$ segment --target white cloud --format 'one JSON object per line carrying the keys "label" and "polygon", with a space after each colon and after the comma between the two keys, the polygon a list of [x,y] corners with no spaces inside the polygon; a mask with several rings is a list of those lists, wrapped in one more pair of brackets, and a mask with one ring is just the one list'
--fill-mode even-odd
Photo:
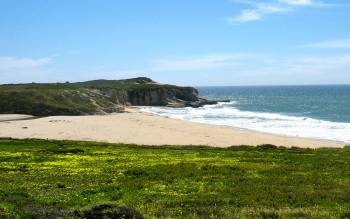
{"label": "white cloud", "polygon": [[344,4],[326,3],[319,0],[320,1],[314,0],[279,0],[280,3],[283,3],[288,4],[294,6],[303,6],[320,7],[327,7],[344,6],[349,6],[345,4]]}
{"label": "white cloud", "polygon": [[311,73],[324,72],[330,69],[343,68],[350,70],[350,54],[326,56],[296,56],[283,58],[276,55],[258,54],[213,54],[215,55],[210,55],[187,58],[163,59],[157,60],[153,60],[151,68],[147,71],[156,72],[187,72],[206,71],[233,70],[236,72],[244,72],[248,71],[253,72],[258,72],[262,69],[269,69],[275,71],[270,73],[280,74],[282,72],[292,72]]}
{"label": "white cloud", "polygon": [[227,21],[228,22],[232,24],[235,23],[242,23],[251,21],[260,20],[262,16],[262,14],[257,12],[256,10],[243,10],[240,14],[240,15],[236,17],[228,18]]}
{"label": "white cloud", "polygon": [[311,5],[315,4],[315,1],[311,0],[279,0],[279,2],[288,4],[293,5]]}
{"label": "white cloud", "polygon": [[326,41],[315,43],[303,45],[303,47],[310,48],[328,49],[350,49],[350,39],[344,39],[340,40]]}
{"label": "white cloud", "polygon": [[104,79],[108,79],[113,80],[127,78],[140,77],[145,75],[147,73],[143,70],[131,70],[125,69],[127,70],[120,70],[106,71],[92,72],[89,74],[84,75],[84,80],[89,80]]}
{"label": "white cloud", "polygon": [[153,66],[148,71],[153,73],[158,76],[163,75],[167,80],[180,81],[179,77],[185,78],[197,76],[195,82],[198,85],[226,85],[239,84],[243,85],[256,84],[309,84],[332,83],[350,83],[350,77],[348,73],[350,70],[350,53],[338,55],[322,55],[306,56],[298,55],[286,57],[276,55],[262,54],[219,54],[186,58],[182,58],[153,61]]}
{"label": "white cloud", "polygon": [[[282,58],[277,56],[275,56],[263,62],[258,63],[253,66],[245,65],[244,68],[238,69],[233,69],[228,71],[227,75],[232,75],[231,83],[228,79],[226,85],[236,83],[246,85],[252,84],[259,85],[274,85],[278,84],[282,85],[303,84],[343,84],[350,83],[350,77],[348,73],[350,70],[350,54],[341,54],[343,55],[313,56],[298,56]],[[250,62],[256,62],[256,60]]]}
{"label": "white cloud", "polygon": [[225,67],[238,65],[240,64],[239,60],[240,60],[246,55],[238,54],[230,55],[224,54],[219,55],[211,55],[196,57],[189,58],[171,59],[160,59],[151,61],[153,64],[150,70],[153,71],[193,71],[213,69],[217,69]]}
{"label": "white cloud", "polygon": [[[247,74],[252,76],[249,78],[254,78],[255,84],[341,84],[350,83],[350,77],[348,73],[350,70],[350,54],[343,54],[341,55],[317,56],[300,56],[284,58],[280,58],[276,57],[274,61],[268,64],[257,66],[257,68],[245,69],[241,72],[242,78],[246,77]],[[250,83],[248,78],[245,83]]]}
{"label": "white cloud", "polygon": [[81,51],[77,50],[73,49],[74,50],[70,50],[69,53],[72,54],[77,54]]}
{"label": "white cloud", "polygon": [[287,73],[294,74],[304,75],[313,74],[334,74],[339,72],[344,73],[348,72],[350,69],[350,54],[342,54],[344,55],[324,56],[315,56],[299,57],[289,58],[285,60],[276,60],[276,67],[283,71]]}
{"label": "white cloud", "polygon": [[[34,59],[32,58],[28,58],[6,57],[0,57],[0,84],[4,83],[25,82],[38,81],[42,81],[48,78],[48,73],[43,67],[51,63],[53,59],[47,57]],[[49,78],[53,77],[51,74]]]}
{"label": "white cloud", "polygon": [[52,59],[47,57],[43,58],[36,59],[28,58],[5,57],[0,57],[0,73],[7,71],[21,70],[34,69],[50,63],[51,61],[52,63]]}
{"label": "white cloud", "polygon": [[270,14],[274,14],[283,13],[288,11],[292,8],[288,7],[282,7],[277,5],[273,5],[257,3],[254,9],[250,9],[242,10],[239,15],[227,19],[228,22],[232,24],[235,23],[242,23],[246,22],[259,20],[263,18],[263,16]]}
{"label": "white cloud", "polygon": [[324,2],[312,0],[273,0],[266,2],[257,1],[231,0],[236,3],[249,5],[252,9],[245,9],[240,11],[238,15],[228,18],[227,20],[230,24],[241,23],[260,20],[264,18],[265,16],[273,14],[280,14],[288,12],[293,10],[298,7],[318,7],[335,6],[333,5],[324,3]]}

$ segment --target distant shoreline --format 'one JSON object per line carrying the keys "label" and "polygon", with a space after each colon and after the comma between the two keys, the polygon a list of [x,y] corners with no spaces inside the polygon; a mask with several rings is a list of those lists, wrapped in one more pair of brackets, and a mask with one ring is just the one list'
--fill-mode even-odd
{"label": "distant shoreline", "polygon": [[[270,144],[289,147],[293,146],[307,148],[335,147],[339,148],[345,146],[345,143],[324,140],[310,139],[277,135],[236,128],[196,123],[163,117],[143,112],[134,107],[128,107],[126,113],[90,116],[58,116],[46,117],[29,120],[14,120],[6,122],[0,122],[0,137],[7,137],[23,139],[26,138],[33,138],[59,140],[76,140],[131,144],[150,145],[201,145],[219,147],[226,147],[240,145],[251,145]],[[0,115],[0,121],[6,116],[10,115]],[[12,114],[12,118],[17,117]]]}

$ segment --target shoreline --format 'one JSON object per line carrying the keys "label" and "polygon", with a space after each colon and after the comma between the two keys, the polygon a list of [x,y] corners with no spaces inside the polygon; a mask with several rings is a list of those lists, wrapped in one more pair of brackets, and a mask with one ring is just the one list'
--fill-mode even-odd
{"label": "shoreline", "polygon": [[225,125],[221,125],[204,123],[191,121],[183,119],[173,118],[166,116],[156,115],[158,114],[142,111],[139,109],[143,107],[134,106],[132,107],[128,107],[129,109],[132,108],[131,109],[135,108],[136,109],[143,113],[148,114],[152,116],[156,116],[168,119],[183,121],[193,123],[205,125],[221,127],[231,129],[238,131],[254,132],[255,133],[259,134],[270,135],[278,137],[289,138],[293,138],[311,141],[318,141],[326,143],[344,145],[341,147],[343,147],[350,144],[350,143],[345,142],[341,141],[330,140],[324,139],[311,138],[295,136],[279,134],[271,133],[260,131],[258,131],[246,128],[237,127]]}
{"label": "shoreline", "polygon": [[242,131],[253,132],[261,134],[271,135],[274,136],[279,137],[294,138],[307,140],[314,141],[319,141],[327,143],[333,143],[343,145],[345,146],[350,144],[350,143],[345,142],[341,141],[331,140],[325,139],[311,138],[296,136],[287,135],[271,133],[260,131],[250,129],[246,128],[237,127],[226,125],[221,125],[204,123],[191,121],[183,119],[173,118],[167,116],[163,116],[147,112],[140,111],[143,113],[145,113],[151,115],[162,117],[168,119],[172,119],[182,121],[199,124],[207,125],[212,126],[216,126],[231,129],[238,131]]}
{"label": "shoreline", "polygon": [[74,116],[55,116],[39,118],[25,117],[33,119],[19,120],[15,120],[3,122],[4,116],[16,118],[16,115],[0,115],[0,137],[19,138],[19,139],[32,138],[59,140],[77,140],[116,143],[148,145],[201,145],[217,147],[226,147],[242,145],[250,145],[254,146],[264,144],[272,144],[278,146],[310,148],[333,147],[339,148],[345,146],[347,143],[316,139],[312,139],[272,134],[255,131],[241,128],[199,123],[165,117],[146,112],[142,112],[138,107],[127,107],[125,113],[102,115]]}

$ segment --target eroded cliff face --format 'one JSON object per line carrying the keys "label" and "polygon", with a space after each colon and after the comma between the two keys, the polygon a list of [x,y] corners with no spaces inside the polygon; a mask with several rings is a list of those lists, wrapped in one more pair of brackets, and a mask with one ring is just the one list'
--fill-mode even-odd
{"label": "eroded cliff face", "polygon": [[163,106],[178,107],[182,107],[186,106],[190,104],[194,104],[200,100],[198,96],[198,91],[193,88],[165,88],[159,87],[161,88],[145,89],[139,89],[128,92],[128,101],[130,105],[143,106]]}
{"label": "eroded cliff face", "polygon": [[[136,78],[122,81],[123,84],[127,84],[132,86],[132,88],[122,90],[109,87],[97,88],[98,92],[104,95],[111,101],[116,104],[127,106],[157,106],[180,107],[198,107],[202,106],[206,104],[216,104],[216,101],[209,101],[199,97],[198,90],[192,87],[184,87],[169,85],[163,85],[156,82],[148,78]],[[100,81],[97,83],[107,84],[110,82],[108,81]]]}
{"label": "eroded cliff face", "polygon": [[202,106],[206,104],[216,104],[216,101],[209,101],[199,97],[198,92],[195,88],[189,87],[157,87],[155,88],[147,88],[137,89],[126,91],[117,91],[112,89],[111,88],[100,92],[107,96],[108,96],[111,101],[116,104],[127,106],[157,106],[180,107],[188,107],[186,106],[194,107],[198,107]]}

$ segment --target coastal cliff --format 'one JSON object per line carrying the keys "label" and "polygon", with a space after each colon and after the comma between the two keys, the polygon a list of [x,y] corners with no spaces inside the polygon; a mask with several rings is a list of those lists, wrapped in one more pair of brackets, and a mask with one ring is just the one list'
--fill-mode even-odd
{"label": "coastal cliff", "polygon": [[123,80],[98,80],[74,83],[63,83],[41,84],[34,83],[28,84],[9,84],[0,86],[0,113],[5,114],[28,114],[38,116],[65,115],[81,115],[104,114],[116,112],[123,112],[125,106],[157,106],[180,107],[199,107],[208,104],[215,104],[217,101],[210,101],[199,97],[198,92],[195,88],[189,87],[182,87],[171,85],[160,84],[148,78],[143,77]]}

